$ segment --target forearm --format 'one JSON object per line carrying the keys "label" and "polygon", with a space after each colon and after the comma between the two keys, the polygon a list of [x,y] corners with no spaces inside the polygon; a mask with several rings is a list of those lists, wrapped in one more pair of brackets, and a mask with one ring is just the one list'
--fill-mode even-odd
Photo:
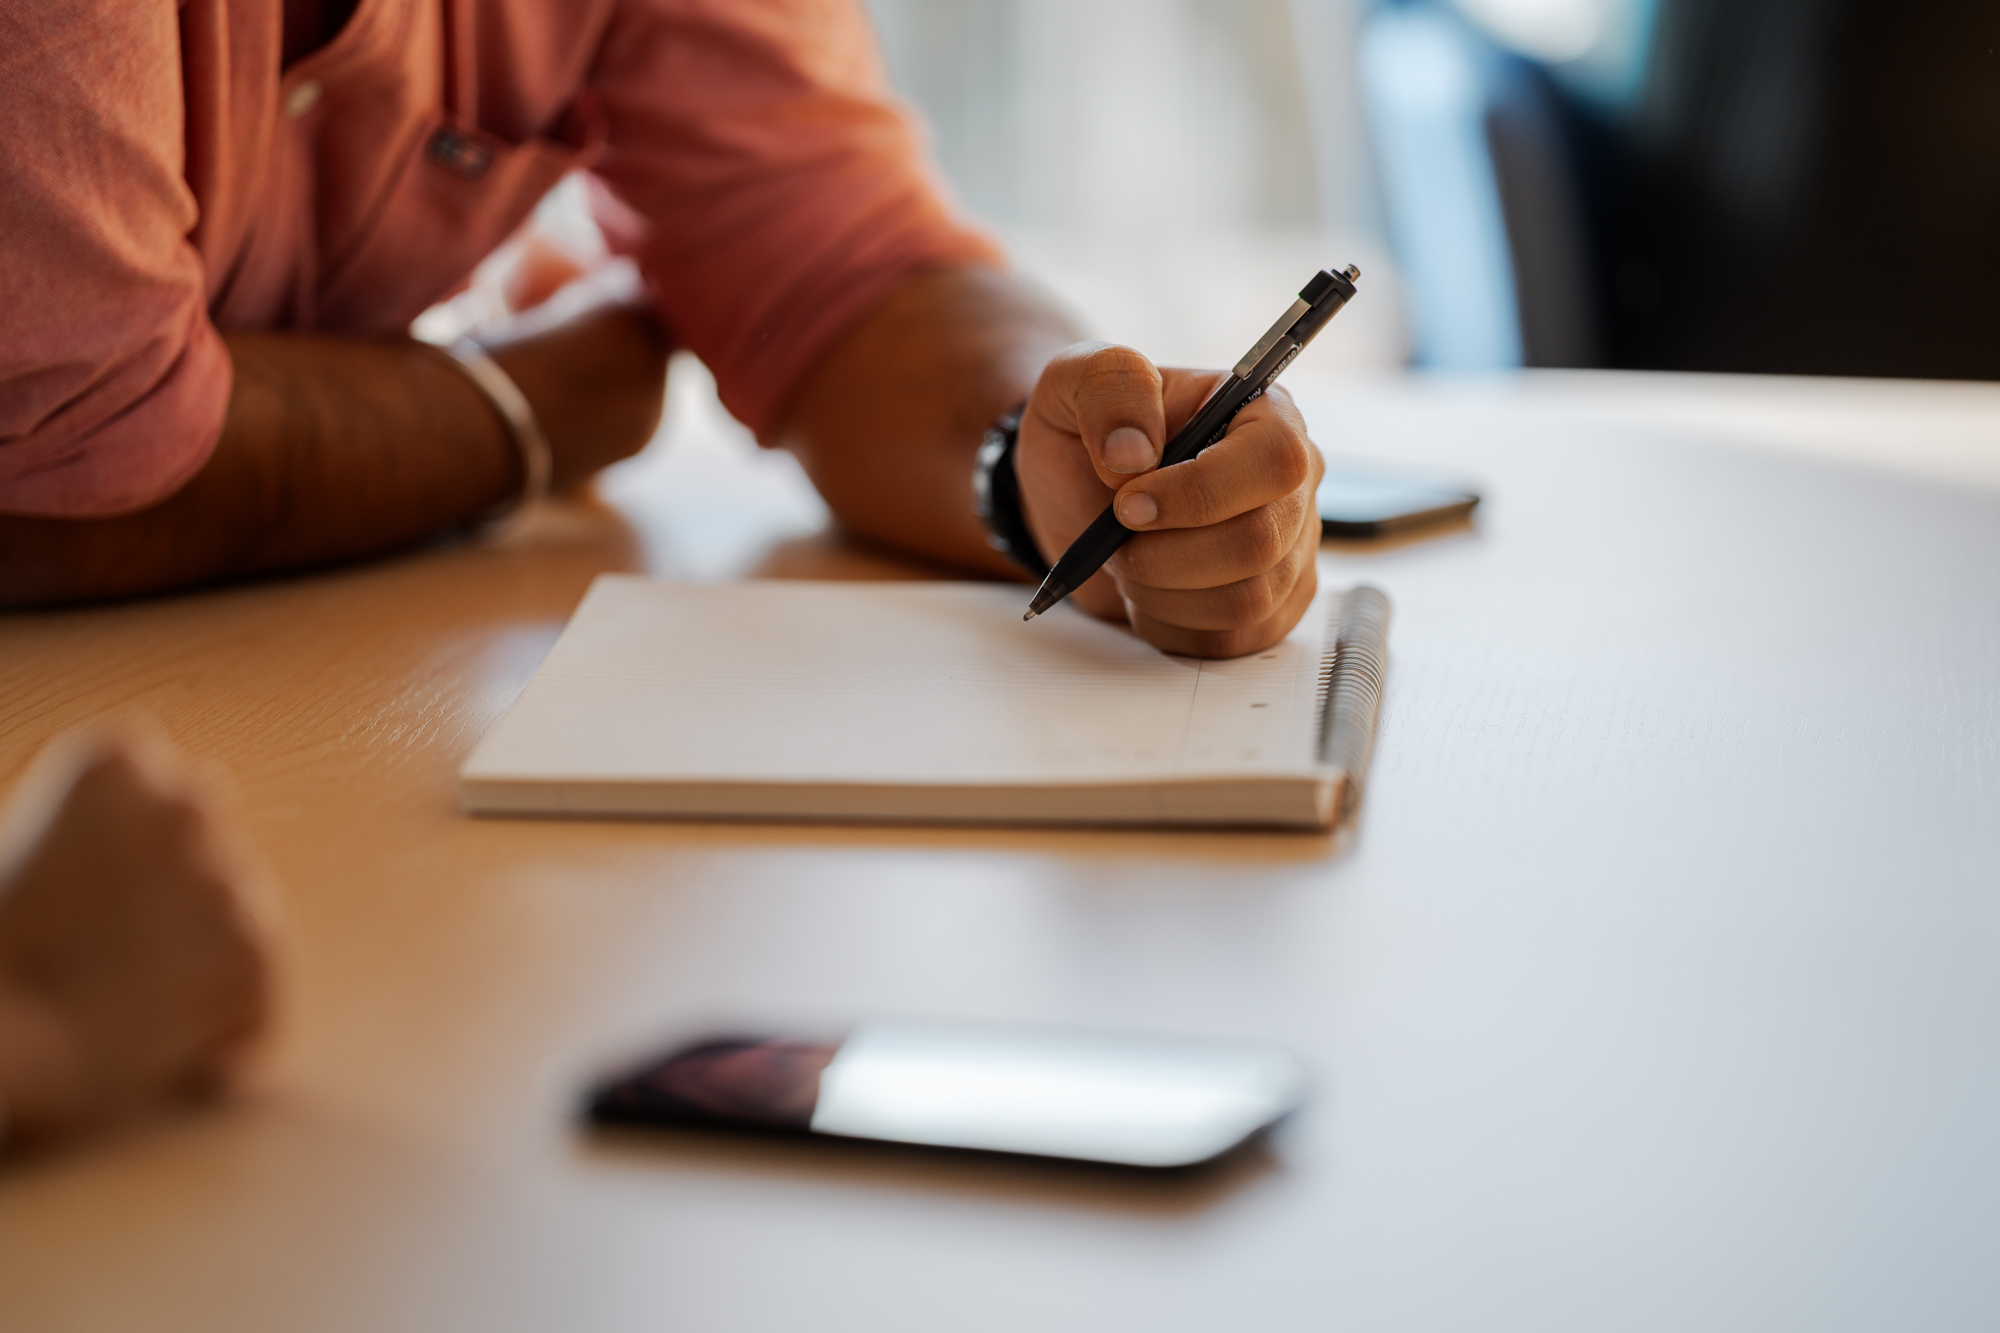
{"label": "forearm", "polygon": [[1039,294],[1001,271],[962,267],[919,274],[859,321],[815,369],[773,441],[794,451],[843,526],[869,540],[933,560],[996,573],[1019,573],[991,548],[972,506],[971,479],[974,457],[986,427],[1026,396],[1049,357],[1082,336],[1068,316]]}
{"label": "forearm", "polygon": [[11,605],[45,604],[151,592],[229,576],[300,567],[383,551],[466,521],[501,498],[518,473],[503,425],[470,382],[434,350],[404,340],[376,341],[298,334],[232,335],[234,387],[222,435],[201,472],[164,502],[134,514],[99,520],[0,519],[0,599]]}
{"label": "forearm", "polygon": [[[0,519],[0,605],[38,605],[147,593],[234,576],[306,568],[388,551],[469,523],[520,489],[522,465],[504,421],[463,372],[435,350],[406,339],[364,339],[308,334],[238,334],[228,338],[236,379],[222,435],[203,470],[166,501],[139,513],[102,520]],[[541,416],[557,458],[557,482],[572,482],[642,443],[657,420],[665,352],[649,319],[630,310],[598,311],[546,336],[495,353]]]}

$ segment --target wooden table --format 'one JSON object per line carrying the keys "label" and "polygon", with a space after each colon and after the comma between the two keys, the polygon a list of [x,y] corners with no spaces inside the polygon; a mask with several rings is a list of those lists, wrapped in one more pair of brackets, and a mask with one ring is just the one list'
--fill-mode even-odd
{"label": "wooden table", "polygon": [[[891,577],[911,572],[821,534],[822,512],[783,457],[755,456],[682,389],[664,444],[609,481],[605,505],[553,508],[500,544],[430,551],[339,573],[132,605],[0,620],[0,781],[58,731],[119,711],[148,713],[232,793],[235,820],[275,873],[286,909],[284,1014],[268,1067],[232,1107],[0,1176],[0,1327],[8,1330],[1021,1329],[1993,1329],[2000,1315],[2000,388],[1546,375],[1484,382],[1308,382],[1300,395],[1328,448],[1475,475],[1489,491],[1477,528],[1379,550],[1329,550],[1332,574],[1374,580],[1395,599],[1391,673],[1371,791],[1347,837],[471,821],[454,810],[454,769],[531,673],[595,572]],[[1209,1172],[1165,1178],[874,1149],[712,1137],[597,1141],[570,1121],[579,1086],[607,1061],[712,1025],[828,1032],[873,1013],[1043,1020],[1279,1039],[1316,1075],[1317,1099],[1262,1147]]]}

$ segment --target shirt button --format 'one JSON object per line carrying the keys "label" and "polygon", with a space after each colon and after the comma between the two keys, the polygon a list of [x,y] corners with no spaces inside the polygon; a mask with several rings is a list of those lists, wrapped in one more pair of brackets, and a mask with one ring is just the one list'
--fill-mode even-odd
{"label": "shirt button", "polygon": [[285,113],[288,117],[295,118],[301,117],[313,109],[321,98],[323,88],[320,82],[313,80],[306,80],[294,86],[286,96],[283,104]]}

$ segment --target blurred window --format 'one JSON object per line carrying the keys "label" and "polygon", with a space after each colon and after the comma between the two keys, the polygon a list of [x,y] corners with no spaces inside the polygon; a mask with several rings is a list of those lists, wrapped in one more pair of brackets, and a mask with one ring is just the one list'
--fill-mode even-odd
{"label": "blurred window", "polygon": [[1315,268],[1358,261],[1368,294],[1314,346],[1315,364],[1392,365],[1405,357],[1399,303],[1379,240],[1351,71],[1352,0],[869,0],[893,79],[933,126],[939,163],[964,207],[1004,237],[1020,266],[1076,308],[1090,327],[1170,363],[1227,365],[1260,334]]}

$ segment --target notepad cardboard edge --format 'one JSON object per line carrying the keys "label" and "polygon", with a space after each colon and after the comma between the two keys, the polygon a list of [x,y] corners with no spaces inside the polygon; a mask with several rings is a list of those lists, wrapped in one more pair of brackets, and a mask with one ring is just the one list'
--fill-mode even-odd
{"label": "notepad cardboard edge", "polygon": [[1346,773],[1329,767],[1311,773],[1252,778],[1202,778],[1071,784],[977,784],[785,783],[721,781],[559,781],[492,774],[460,774],[459,793],[462,808],[472,815],[864,823],[1225,827],[1323,830],[1333,825],[1346,807],[1351,784]]}
{"label": "notepad cardboard edge", "polygon": [[[1324,830],[1344,821],[1360,791],[1357,776],[1329,763],[1255,778],[1219,773],[1051,784],[844,782],[820,780],[780,783],[690,776],[581,779],[507,770],[490,757],[505,717],[476,744],[458,772],[459,805],[471,815],[897,824],[1074,825]],[[606,573],[594,580],[571,622],[616,585],[655,583],[641,576]],[[1345,591],[1333,594],[1330,618],[1338,615]]]}

